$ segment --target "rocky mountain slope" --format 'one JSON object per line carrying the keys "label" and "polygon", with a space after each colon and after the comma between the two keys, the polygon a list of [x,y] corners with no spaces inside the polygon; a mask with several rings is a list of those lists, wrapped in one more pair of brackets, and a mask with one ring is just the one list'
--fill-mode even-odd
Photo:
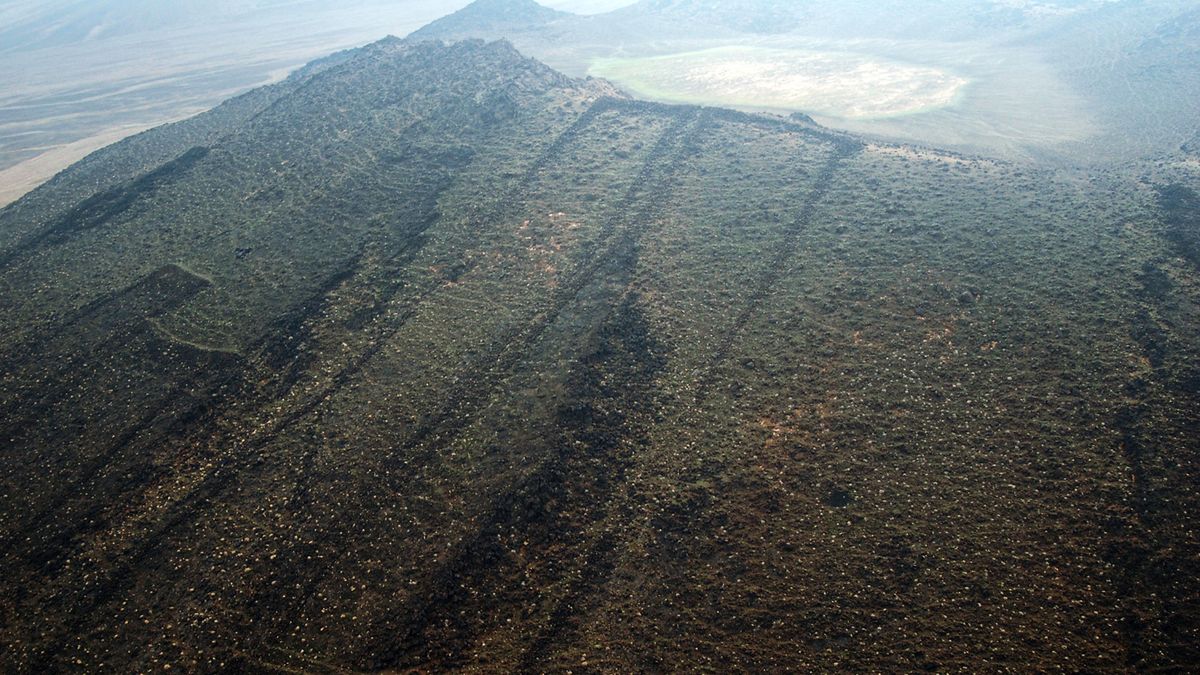
{"label": "rocky mountain slope", "polygon": [[1159,185],[1114,171],[1083,177],[905,146],[883,145],[777,117],[630,101],[602,81],[570,79],[500,43],[386,41],[340,56],[185,123],[153,130],[96,154],[0,214],[0,626],[4,670],[404,671],[905,670],[1125,670],[1182,667],[1199,659],[1197,440],[1200,436],[1200,288],[1192,255],[1194,179]]}

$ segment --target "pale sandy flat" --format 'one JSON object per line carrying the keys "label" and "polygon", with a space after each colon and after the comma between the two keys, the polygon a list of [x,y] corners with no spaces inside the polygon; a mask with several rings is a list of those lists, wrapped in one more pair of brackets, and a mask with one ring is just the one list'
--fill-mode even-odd
{"label": "pale sandy flat", "polygon": [[944,107],[954,103],[969,80],[938,68],[902,62],[854,52],[731,46],[661,56],[599,59],[591,67],[590,74],[609,79],[639,95],[664,101],[785,110],[796,110],[850,119],[876,119],[906,115]]}
{"label": "pale sandy flat", "polygon": [[114,128],[88,138],[56,147],[21,163],[0,171],[0,207],[15,201],[48,180],[67,167],[99,149],[156,125],[133,125]]}

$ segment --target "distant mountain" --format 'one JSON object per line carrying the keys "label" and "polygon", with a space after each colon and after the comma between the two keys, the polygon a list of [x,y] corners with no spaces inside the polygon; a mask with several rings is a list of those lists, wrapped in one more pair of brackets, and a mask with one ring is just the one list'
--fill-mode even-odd
{"label": "distant mountain", "polygon": [[[730,29],[753,34],[799,34],[814,38],[868,38],[962,40],[1013,38],[1027,33],[1048,30],[1079,15],[1108,10],[1109,0],[1060,0],[1056,2],[1014,2],[1007,0],[960,0],[953,2],[938,0],[846,0],[839,2],[819,0],[641,0],[629,6],[615,11],[610,19],[623,21],[671,19],[677,28],[671,34],[686,35],[685,26],[699,34],[718,28]],[[1117,2],[1117,5],[1157,7],[1160,11],[1187,6],[1184,0],[1153,0],[1148,3]]]}
{"label": "distant mountain", "polygon": [[[1095,13],[1134,12],[1180,13],[1187,5],[1181,0],[1155,0],[1149,3],[1111,2],[1107,0],[1085,0],[1050,2],[1013,2],[1005,0],[967,0],[949,3],[939,0],[850,0],[836,3],[823,0],[641,0],[597,17],[579,17],[545,8],[532,0],[480,0],[417,33],[418,38],[537,36],[547,24],[555,27],[554,40],[580,40],[591,43],[616,40],[614,30],[641,37],[643,25],[651,25],[663,37],[693,39],[734,34],[794,34],[827,39],[858,37],[956,40],[1015,39],[1034,33],[1048,37],[1054,28]],[[587,39],[588,30],[597,34]]]}
{"label": "distant mountain", "polygon": [[45,48],[150,30],[160,30],[198,23],[233,20],[259,12],[302,4],[305,0],[256,0],[252,2],[241,0],[173,0],[167,3],[156,0],[44,0],[35,3],[26,1],[9,1],[0,7],[0,53],[36,48]]}
{"label": "distant mountain", "polygon": [[418,40],[438,39],[489,38],[503,37],[511,33],[537,30],[560,19],[575,18],[570,14],[547,8],[532,0],[476,0],[468,6],[413,33],[411,37]]}
{"label": "distant mountain", "polygon": [[597,14],[609,12],[634,3],[636,0],[562,0],[554,3],[554,7],[561,10],[576,14]]}
{"label": "distant mountain", "polygon": [[633,101],[600,80],[572,79],[500,43],[387,40],[328,59],[196,117],[102,149],[0,214],[0,671],[240,672],[445,671],[1170,671],[1198,662],[1200,547],[1189,524],[1200,521],[1200,309],[1194,287],[1196,189],[1186,184],[1150,185],[1124,172],[1064,173],[851,137],[780,117]]}
{"label": "distant mountain", "polygon": [[630,8],[620,11],[629,15],[669,17],[684,23],[727,27],[754,34],[785,34],[799,31],[814,37],[840,37],[850,35],[865,37],[899,37],[960,39],[1021,28],[1033,17],[1049,17],[1050,13],[1034,14],[1014,3],[968,0],[950,3],[937,0],[919,0],[904,2],[897,0],[851,0],[836,3],[817,0],[642,0]]}
{"label": "distant mountain", "polygon": [[790,2],[783,0],[733,0],[718,2],[711,0],[642,0],[633,6],[619,11],[625,14],[667,18],[692,24],[706,24],[717,25],[753,33],[786,33],[795,30],[810,10],[805,2]]}

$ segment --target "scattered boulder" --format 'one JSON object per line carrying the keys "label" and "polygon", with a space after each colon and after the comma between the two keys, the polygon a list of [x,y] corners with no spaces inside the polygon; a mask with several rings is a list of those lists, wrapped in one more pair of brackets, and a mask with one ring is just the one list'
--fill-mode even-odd
{"label": "scattered boulder", "polygon": [[847,490],[839,487],[835,487],[827,494],[824,501],[826,505],[835,508],[844,508],[853,503],[854,499],[851,493]]}

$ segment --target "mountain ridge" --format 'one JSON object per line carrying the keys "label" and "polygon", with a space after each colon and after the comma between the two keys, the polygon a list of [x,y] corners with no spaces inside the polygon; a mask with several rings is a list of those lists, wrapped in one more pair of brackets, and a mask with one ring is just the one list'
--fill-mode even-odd
{"label": "mountain ridge", "polygon": [[559,20],[577,18],[576,15],[551,9],[531,0],[476,0],[464,8],[433,22],[413,33],[410,38],[420,40],[472,37],[481,38],[491,38],[502,37],[510,31],[525,31],[540,28]]}

